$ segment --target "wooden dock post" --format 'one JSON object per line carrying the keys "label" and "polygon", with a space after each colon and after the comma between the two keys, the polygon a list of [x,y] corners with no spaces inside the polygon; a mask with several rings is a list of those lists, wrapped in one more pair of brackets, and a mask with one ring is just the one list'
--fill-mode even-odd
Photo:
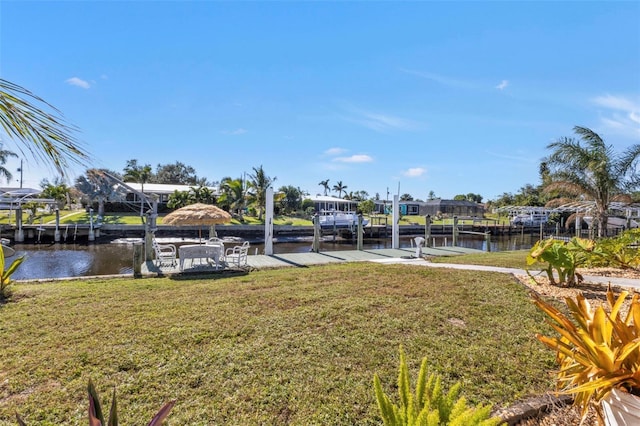
{"label": "wooden dock post", "polygon": [[426,247],[432,247],[431,238],[431,216],[426,214],[425,219],[425,241]]}
{"label": "wooden dock post", "polygon": [[362,214],[358,214],[357,237],[357,250],[362,252],[363,248],[363,218]]}
{"label": "wooden dock post", "polygon": [[142,242],[134,242],[133,261],[133,274],[134,278],[141,278],[142,276],[141,268],[144,256],[144,250]]}
{"label": "wooden dock post", "polygon": [[455,247],[457,246],[458,236],[458,217],[454,215],[453,219],[452,234],[452,246]]}

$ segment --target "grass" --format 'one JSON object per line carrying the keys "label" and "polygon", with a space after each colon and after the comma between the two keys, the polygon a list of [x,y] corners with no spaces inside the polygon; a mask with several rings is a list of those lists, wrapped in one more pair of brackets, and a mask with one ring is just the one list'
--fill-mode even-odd
{"label": "grass", "polygon": [[515,250],[513,251],[491,252],[474,253],[461,255],[442,257],[436,257],[429,259],[435,263],[442,263],[465,264],[492,266],[523,269],[527,268],[526,260],[529,250]]}
{"label": "grass", "polygon": [[388,393],[395,393],[399,344],[403,344],[414,378],[422,357],[426,355],[432,370],[441,373],[447,386],[459,380],[464,384],[463,393],[473,403],[509,404],[528,395],[541,393],[553,387],[554,356],[533,338],[536,332],[550,333],[522,286],[508,275],[470,271],[444,271],[400,265],[350,264],[253,272],[242,276],[216,276],[185,279],[114,279],[15,285],[13,301],[0,307],[0,362],[0,425],[14,425],[17,410],[30,425],[86,424],[86,386],[90,377],[107,403],[116,385],[121,424],[146,423],[167,400],[178,400],[166,424],[173,425],[245,424],[338,425],[380,424],[372,386],[373,373],[378,373]]}

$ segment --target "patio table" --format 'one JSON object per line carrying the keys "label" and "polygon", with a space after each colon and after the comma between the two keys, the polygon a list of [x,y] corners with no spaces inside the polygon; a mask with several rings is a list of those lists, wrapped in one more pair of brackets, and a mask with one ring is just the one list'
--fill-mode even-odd
{"label": "patio table", "polygon": [[208,264],[209,259],[213,259],[217,270],[219,267],[224,254],[224,245],[220,243],[221,244],[211,244],[201,245],[197,244],[180,246],[178,250],[180,262],[180,270],[184,270],[184,263],[186,259],[206,259]]}

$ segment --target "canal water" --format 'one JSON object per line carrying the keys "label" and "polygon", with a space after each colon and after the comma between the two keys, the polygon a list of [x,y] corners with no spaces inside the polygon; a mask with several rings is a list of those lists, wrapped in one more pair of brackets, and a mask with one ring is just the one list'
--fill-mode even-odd
{"label": "canal water", "polygon": [[[133,243],[141,239],[121,239],[110,242],[86,244],[17,244],[12,247],[16,250],[16,256],[25,255],[25,261],[11,277],[18,280],[91,276],[102,275],[133,274]],[[537,241],[537,236],[526,235],[494,236],[490,242],[490,251],[500,251],[528,249]],[[274,254],[307,252],[311,250],[312,237],[306,238],[278,240],[273,244]],[[335,241],[325,238],[320,247],[320,251],[355,250],[357,246],[351,241]],[[458,246],[482,250],[486,250],[485,237],[461,235],[458,241]],[[390,237],[385,239],[366,239],[363,244],[363,249],[391,248],[392,242]],[[437,236],[432,242],[433,247],[451,246],[451,237]],[[413,236],[400,236],[400,248],[411,248]],[[250,255],[263,253],[264,244],[251,242]],[[181,239],[165,241],[177,244],[193,244],[196,240]],[[11,262],[15,257],[6,258],[7,263]],[[225,243],[226,247],[234,245]]]}

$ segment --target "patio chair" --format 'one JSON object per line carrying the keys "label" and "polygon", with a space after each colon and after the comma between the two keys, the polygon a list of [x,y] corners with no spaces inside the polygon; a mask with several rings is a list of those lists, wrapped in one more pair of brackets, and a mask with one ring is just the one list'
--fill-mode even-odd
{"label": "patio chair", "polygon": [[239,245],[232,248],[228,248],[225,252],[225,261],[230,264],[240,267],[246,266],[247,262],[248,253],[249,245],[250,245],[248,241],[246,241],[241,245]]}
{"label": "patio chair", "polygon": [[167,263],[170,266],[175,266],[177,263],[176,246],[172,244],[160,244],[154,239],[152,243],[155,254],[156,259],[158,263],[158,266],[162,266]]}

